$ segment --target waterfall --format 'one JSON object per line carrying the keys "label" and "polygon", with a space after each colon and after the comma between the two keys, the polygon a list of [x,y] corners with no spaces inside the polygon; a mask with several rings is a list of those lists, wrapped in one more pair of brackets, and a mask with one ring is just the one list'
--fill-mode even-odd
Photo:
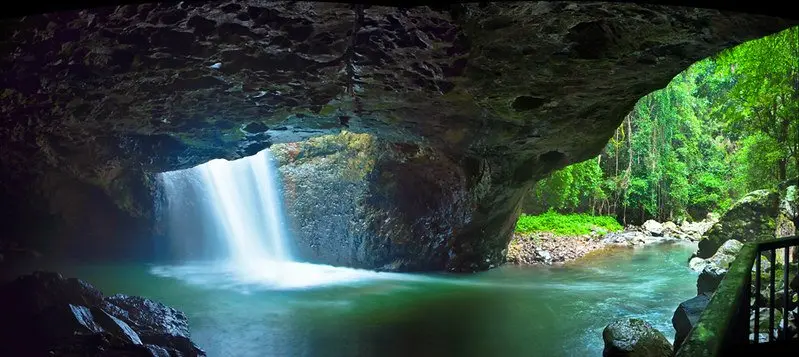
{"label": "waterfall", "polygon": [[190,169],[161,173],[167,201],[167,220],[169,227],[169,235],[173,240],[173,250],[181,259],[204,258],[224,260],[247,270],[264,269],[266,264],[292,261],[281,208],[280,196],[275,166],[267,149],[252,156],[232,161],[216,159]]}
{"label": "waterfall", "polygon": [[151,269],[152,273],[159,276],[181,279],[190,283],[217,288],[230,288],[246,292],[259,289],[290,289],[341,284],[352,284],[377,279],[407,279],[404,275],[298,262],[291,254],[282,211],[281,199],[276,168],[267,149],[252,156],[233,161],[214,160],[189,169],[160,173],[167,203],[165,214],[172,251],[180,264],[156,266]]}

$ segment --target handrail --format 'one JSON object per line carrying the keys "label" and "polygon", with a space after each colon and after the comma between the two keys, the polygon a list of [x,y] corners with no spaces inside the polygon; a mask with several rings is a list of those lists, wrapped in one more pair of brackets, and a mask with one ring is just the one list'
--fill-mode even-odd
{"label": "handrail", "polygon": [[703,356],[719,356],[725,349],[726,345],[736,342],[731,337],[731,331],[738,322],[738,310],[744,297],[748,301],[748,289],[741,289],[751,278],[751,268],[758,252],[757,245],[749,243],[744,245],[737,255],[730,268],[696,324],[692,329],[676,354],[676,357]]}
{"label": "handrail", "polygon": [[[784,270],[785,287],[787,291],[789,260],[788,247],[799,246],[799,236],[792,236],[745,244],[739,252],[707,306],[675,355],[677,357],[706,356],[718,356],[734,353],[736,347],[749,345],[750,321],[750,291],[752,283],[752,268],[757,270],[755,279],[756,291],[760,289],[760,262],[763,252],[769,252],[772,264],[776,259],[775,250],[784,248],[786,266]],[[770,269],[770,319],[770,329],[773,329],[774,283],[775,269]],[[755,312],[755,341],[759,340],[758,330],[759,314],[759,293],[756,297]],[[783,314],[783,320],[787,325],[787,314]]]}
{"label": "handrail", "polygon": [[791,236],[789,237],[779,238],[760,242],[756,243],[760,251],[783,248],[791,246],[799,245],[799,236]]}

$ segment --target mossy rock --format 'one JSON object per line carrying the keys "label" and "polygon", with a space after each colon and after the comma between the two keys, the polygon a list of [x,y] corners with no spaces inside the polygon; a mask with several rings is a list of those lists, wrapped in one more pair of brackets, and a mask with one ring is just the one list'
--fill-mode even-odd
{"label": "mossy rock", "polygon": [[735,203],[702,238],[699,243],[699,248],[697,255],[702,258],[707,258],[712,256],[725,241],[735,239],[744,243],[775,239],[776,222],[779,212],[779,196],[776,191],[766,190],[757,190],[748,194]]}
{"label": "mossy rock", "polygon": [[603,357],[614,357],[618,356],[633,357],[641,357],[672,356],[672,345],[662,333],[643,320],[634,318],[614,321],[603,329],[603,338],[605,345],[603,352]]}

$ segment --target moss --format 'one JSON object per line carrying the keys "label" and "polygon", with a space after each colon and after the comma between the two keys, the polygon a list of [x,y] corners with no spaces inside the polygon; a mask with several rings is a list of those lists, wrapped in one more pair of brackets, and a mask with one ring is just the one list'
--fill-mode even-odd
{"label": "moss", "polygon": [[741,250],[698,321],[676,354],[677,357],[686,356],[715,356],[722,355],[723,344],[722,337],[726,336],[733,320],[737,318],[737,309],[744,292],[743,286],[757,253],[757,247],[752,244],[744,246]]}
{"label": "moss", "polygon": [[329,116],[333,114],[338,108],[338,106],[329,104],[322,106],[322,107],[318,113],[318,115],[325,116]]}
{"label": "moss", "polygon": [[593,231],[598,231],[603,234],[612,231],[619,231],[623,227],[613,217],[607,216],[593,216],[586,214],[572,214],[564,215],[550,211],[540,215],[521,215],[516,225],[516,232],[520,233],[543,232],[551,232],[557,235],[578,235],[589,234]]}
{"label": "moss", "polygon": [[273,145],[272,150],[282,165],[293,163],[300,164],[311,163],[322,159],[331,160],[338,163],[337,167],[343,180],[356,181],[364,179],[374,168],[377,156],[374,137],[369,134],[362,134],[342,131],[337,134],[325,135],[314,137],[300,143],[280,144]]}

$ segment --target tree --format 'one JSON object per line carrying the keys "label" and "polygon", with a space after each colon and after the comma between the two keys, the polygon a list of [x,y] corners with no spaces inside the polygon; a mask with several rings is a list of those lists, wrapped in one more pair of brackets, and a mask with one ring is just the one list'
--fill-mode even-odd
{"label": "tree", "polygon": [[612,212],[623,221],[640,222],[648,218],[677,219],[682,217],[701,218],[708,212],[725,210],[739,197],[752,190],[773,187],[782,181],[799,173],[799,35],[799,26],[758,40],[748,42],[697,63],[674,78],[667,87],[643,97],[625,119],[600,156],[595,159],[573,165],[555,173],[535,186],[529,195],[525,209],[530,213],[543,212],[550,208],[568,212]]}

